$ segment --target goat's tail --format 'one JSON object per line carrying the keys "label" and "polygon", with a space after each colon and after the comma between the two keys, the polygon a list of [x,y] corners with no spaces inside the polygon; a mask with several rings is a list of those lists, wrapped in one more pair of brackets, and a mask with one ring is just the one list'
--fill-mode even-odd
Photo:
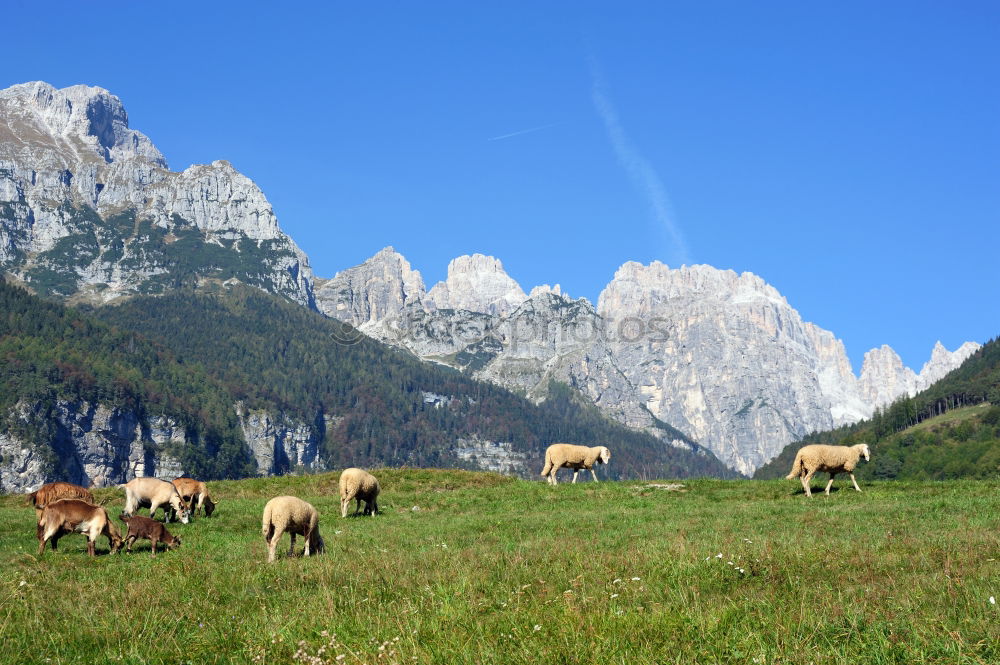
{"label": "goat's tail", "polygon": [[786,479],[792,479],[800,477],[802,470],[802,466],[801,451],[796,456],[790,473],[786,477]]}

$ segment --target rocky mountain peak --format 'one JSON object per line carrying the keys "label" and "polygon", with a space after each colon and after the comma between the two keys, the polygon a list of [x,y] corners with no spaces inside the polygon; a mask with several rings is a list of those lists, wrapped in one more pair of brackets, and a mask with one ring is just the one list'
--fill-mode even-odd
{"label": "rocky mountain peak", "polygon": [[177,280],[195,284],[208,277],[222,282],[232,277],[309,305],[312,301],[312,276],[307,257],[280,229],[270,204],[255,183],[224,160],[190,167],[179,173],[168,171],[166,161],[147,136],[129,127],[129,118],[120,99],[103,88],[80,85],[59,89],[43,82],[31,82],[0,91],[0,268],[41,291],[60,296],[82,295],[102,302],[135,292],[158,292]]}
{"label": "rocky mountain peak", "polygon": [[867,352],[864,357],[859,383],[859,390],[865,401],[873,407],[885,406],[901,396],[915,394],[918,388],[919,380],[916,374],[909,368],[905,366],[897,353],[887,344]]}
{"label": "rocky mountain peak", "polygon": [[923,366],[919,376],[923,387],[928,387],[962,364],[966,359],[978,350],[982,346],[974,342],[966,342],[953,352],[948,351],[941,342],[937,341],[931,353],[930,359]]}
{"label": "rocky mountain peak", "polygon": [[499,259],[481,254],[459,256],[449,263],[447,279],[437,284],[428,292],[426,302],[437,309],[459,309],[482,313],[503,315],[511,311],[527,298],[521,287],[505,272]]}
{"label": "rocky mountain peak", "polygon": [[141,159],[161,168],[167,168],[166,160],[145,135],[129,128],[128,116],[120,99],[103,88],[79,85],[58,89],[45,82],[37,81],[13,86],[0,92],[0,102],[10,138],[23,145],[54,149],[70,147],[82,161],[101,160],[106,163],[122,160]]}
{"label": "rocky mountain peak", "polygon": [[342,271],[316,289],[315,294],[317,308],[326,315],[359,327],[396,316],[406,306],[420,302],[426,293],[421,273],[412,269],[410,263],[390,245],[357,266]]}
{"label": "rocky mountain peak", "polygon": [[683,266],[675,269],[655,260],[647,266],[637,262],[626,262],[616,272],[614,278],[600,295],[598,302],[598,310],[603,315],[613,317],[622,312],[648,314],[657,310],[669,299],[709,299],[725,302],[739,303],[752,301],[771,302],[780,307],[788,307],[787,302],[775,288],[753,273],[746,272],[739,274],[731,270],[722,270],[706,265]]}

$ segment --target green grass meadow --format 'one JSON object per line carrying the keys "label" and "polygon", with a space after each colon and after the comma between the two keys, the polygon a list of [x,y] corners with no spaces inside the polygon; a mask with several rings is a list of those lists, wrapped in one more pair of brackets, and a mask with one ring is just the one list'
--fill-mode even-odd
{"label": "green grass meadow", "polygon": [[[33,512],[20,496],[0,497],[0,662],[7,663],[602,663],[852,663],[999,663],[1000,651],[1000,587],[1000,481],[908,482],[867,483],[859,495],[842,479],[831,496],[804,497],[798,481],[686,481],[680,491],[641,482],[544,485],[485,473],[387,469],[375,471],[382,485],[380,516],[340,518],[336,474],[209,483],[220,502],[215,516],[168,528],[185,541],[181,548],[150,558],[148,541],[139,541],[133,553],[110,556],[103,536],[95,559],[87,557],[85,537],[71,534],[38,558]],[[281,494],[297,495],[318,507],[327,553],[314,557],[283,557],[269,566],[259,523],[266,500]],[[119,489],[98,490],[115,522],[124,502]]]}

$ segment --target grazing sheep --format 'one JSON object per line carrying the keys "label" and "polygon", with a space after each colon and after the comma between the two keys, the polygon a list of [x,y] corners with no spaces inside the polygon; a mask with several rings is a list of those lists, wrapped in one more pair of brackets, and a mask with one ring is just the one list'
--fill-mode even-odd
{"label": "grazing sheep", "polygon": [[295,534],[302,534],[305,540],[304,556],[323,552],[326,549],[318,527],[319,514],[311,504],[291,496],[279,496],[270,500],[264,508],[262,524],[262,534],[268,545],[268,562],[274,562],[276,547],[284,531],[289,531],[291,542],[288,556],[294,556]]}
{"label": "grazing sheep", "polygon": [[168,549],[174,549],[182,544],[180,538],[170,534],[164,525],[153,519],[138,515],[128,516],[122,512],[118,518],[127,524],[127,531],[124,541],[126,545],[126,552],[131,553],[131,548],[137,538],[147,539],[151,541],[151,556],[155,558],[158,542],[163,542]]}
{"label": "grazing sheep", "polygon": [[364,470],[357,468],[348,468],[343,471],[339,480],[339,491],[341,499],[341,505],[342,517],[346,518],[351,499],[356,500],[356,506],[355,515],[360,509],[361,500],[365,502],[364,514],[374,516],[378,510],[377,497],[380,491],[378,480],[371,474]]}
{"label": "grazing sheep", "polygon": [[575,483],[580,469],[590,470],[594,481],[598,481],[593,468],[595,463],[607,464],[610,459],[610,450],[604,446],[589,447],[563,443],[555,443],[548,447],[545,454],[545,465],[541,473],[542,477],[547,477],[549,484],[557,484],[556,475],[559,468],[565,467],[572,468],[574,472],[572,482]]}
{"label": "grazing sheep", "polygon": [[57,542],[62,535],[73,533],[81,533],[88,537],[88,554],[95,557],[95,546],[97,538],[102,534],[107,537],[112,555],[121,548],[122,540],[120,534],[104,508],[78,499],[62,499],[47,503],[37,524],[37,538],[39,542],[38,556],[43,554],[46,542],[50,542],[53,551],[57,550]]}
{"label": "grazing sheep", "polygon": [[816,472],[827,472],[831,475],[825,491],[828,496],[836,474],[845,472],[849,473],[855,489],[861,491],[857,483],[853,471],[862,455],[867,462],[870,458],[870,451],[867,444],[858,444],[851,446],[840,446],[816,444],[804,446],[799,450],[794,461],[792,469],[786,479],[800,478],[804,489],[807,496],[811,496],[810,481]]}
{"label": "grazing sheep", "polygon": [[34,506],[36,513],[36,519],[40,519],[44,508],[47,504],[62,499],[79,499],[96,505],[96,501],[89,490],[81,486],[66,482],[58,481],[42,485],[38,490],[27,495],[29,504]]}

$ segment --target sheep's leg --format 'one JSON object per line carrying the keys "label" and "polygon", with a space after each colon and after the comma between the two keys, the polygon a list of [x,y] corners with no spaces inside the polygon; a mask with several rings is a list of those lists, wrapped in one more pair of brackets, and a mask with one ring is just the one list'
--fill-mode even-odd
{"label": "sheep's leg", "polygon": [[861,492],[860,488],[857,483],[855,477],[853,473],[850,473],[850,477],[854,486],[855,489],[859,492]]}
{"label": "sheep's leg", "polygon": [[598,480],[595,472],[594,469],[590,469],[593,479],[594,482],[599,482]]}
{"label": "sheep's leg", "polygon": [[829,480],[825,490],[826,495],[829,495],[834,479],[837,474],[831,471]]}
{"label": "sheep's leg", "polygon": [[357,515],[360,511],[361,513],[361,501],[362,501],[360,497],[356,497],[355,499],[356,505],[354,514]]}
{"label": "sheep's leg", "polygon": [[311,553],[310,547],[311,537],[311,529],[307,528],[304,532],[303,537],[305,541],[305,544],[303,556],[309,557]]}
{"label": "sheep's leg", "polygon": [[557,485],[557,481],[556,476],[557,476],[556,471],[557,470],[553,469],[548,477],[548,483],[551,485]]}
{"label": "sheep's leg", "polygon": [[290,557],[294,556],[295,543],[296,535],[294,532],[290,532],[290,548],[288,553]]}
{"label": "sheep's leg", "polygon": [[268,562],[273,562],[275,559],[275,551],[279,541],[283,533],[283,529],[279,529],[272,526],[273,534],[268,543],[269,553]]}
{"label": "sheep's leg", "polygon": [[348,511],[349,507],[350,499],[341,499],[341,506],[342,518],[346,518]]}
{"label": "sheep's leg", "polygon": [[575,484],[577,480],[577,476],[579,472],[579,470],[578,469],[574,469],[572,481],[572,484]]}
{"label": "sheep's leg", "polygon": [[808,472],[800,478],[806,495],[811,497],[811,492],[810,485],[813,472]]}

